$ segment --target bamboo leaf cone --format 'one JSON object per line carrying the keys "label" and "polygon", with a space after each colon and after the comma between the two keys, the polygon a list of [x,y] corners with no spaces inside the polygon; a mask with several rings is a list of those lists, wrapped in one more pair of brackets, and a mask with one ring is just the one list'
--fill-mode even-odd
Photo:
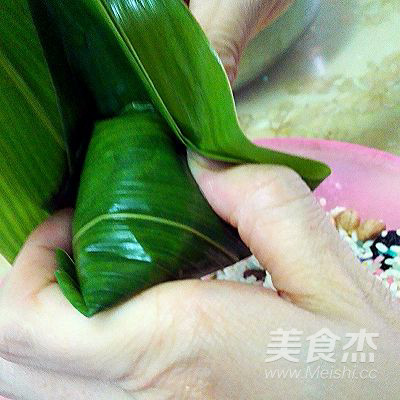
{"label": "bamboo leaf cone", "polygon": [[88,151],[81,181],[73,225],[73,244],[76,267],[72,269],[71,262],[67,255],[59,253],[59,269],[56,276],[65,294],[81,312],[88,316],[135,293],[163,281],[199,275],[213,268],[221,268],[249,255],[248,251],[231,229],[216,217],[199,191],[187,167],[183,146],[173,141],[168,127],[157,113],[129,111],[121,116],[97,124]]}
{"label": "bamboo leaf cone", "polygon": [[[248,251],[235,232],[215,215],[202,196],[188,170],[185,155],[185,147],[212,159],[237,163],[276,163],[286,165],[298,171],[313,188],[329,174],[329,169],[321,163],[256,147],[245,138],[238,124],[232,93],[223,68],[200,28],[181,0],[72,0],[65,2],[58,0],[31,0],[30,4],[45,52],[58,98],[66,153],[73,170],[78,147],[70,146],[89,137],[88,127],[97,120],[86,156],[80,183],[73,225],[73,259],[61,252],[57,254],[59,266],[56,275],[63,293],[79,311],[88,316],[119,302],[148,287],[167,280],[192,276],[211,267],[222,268],[248,255]],[[80,92],[92,100],[83,130],[72,129],[81,119],[82,109],[73,105]],[[75,93],[64,83],[70,77],[82,83]],[[53,56],[55,52],[61,55],[57,59]],[[45,29],[50,22],[52,29]]]}

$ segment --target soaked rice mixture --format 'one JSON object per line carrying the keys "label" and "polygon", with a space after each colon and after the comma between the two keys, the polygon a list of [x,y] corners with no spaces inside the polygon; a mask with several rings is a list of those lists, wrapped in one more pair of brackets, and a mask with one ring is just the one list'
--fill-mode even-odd
{"label": "soaked rice mixture", "polygon": [[[400,299],[400,228],[396,231],[387,231],[385,225],[382,221],[372,220],[361,221],[356,211],[352,210],[348,210],[342,207],[338,207],[328,212],[329,217],[338,230],[340,236],[349,246],[360,261],[362,269],[365,269],[375,276],[391,293],[396,298]],[[256,258],[253,256],[232,266],[226,268],[202,279],[213,279],[235,281],[251,284],[261,285],[267,288],[274,289],[271,277],[268,272],[262,269]]]}

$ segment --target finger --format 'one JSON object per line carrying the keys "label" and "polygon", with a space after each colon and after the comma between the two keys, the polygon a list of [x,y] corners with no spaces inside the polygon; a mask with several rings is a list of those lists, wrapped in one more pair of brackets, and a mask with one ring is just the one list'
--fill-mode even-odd
{"label": "finger", "polygon": [[271,10],[268,14],[263,16],[259,21],[257,26],[255,27],[254,34],[256,34],[263,30],[264,28],[273,22],[286,10],[287,10],[294,0],[276,0],[274,5]]}
{"label": "finger", "polygon": [[284,10],[287,5],[292,2],[289,0],[246,0],[238,2],[233,2],[229,0],[190,0],[190,8],[193,14],[203,28],[211,43],[219,55],[226,70],[231,83],[234,81],[237,75],[239,62],[241,55],[245,47],[252,37],[262,29]]}
{"label": "finger", "polygon": [[[172,329],[171,322],[173,312],[168,308],[169,297],[173,298],[172,290],[170,296],[163,296],[163,312],[159,312],[161,307],[157,287],[136,296],[133,300],[122,305],[98,314],[88,319],[75,310],[64,297],[54,279],[55,261],[55,248],[62,248],[69,252],[71,239],[71,210],[59,213],[48,220],[31,235],[18,256],[11,274],[3,289],[0,301],[0,358],[9,362],[37,369],[44,369],[58,373],[76,374],[78,367],[80,376],[117,380],[135,365],[141,367],[139,360],[150,361],[154,357],[158,358],[159,348],[155,337],[159,337],[158,332],[165,332]],[[171,336],[165,335],[164,341],[175,339]],[[179,343],[183,346],[184,342],[183,337]],[[164,362],[168,359],[166,354]]]}
{"label": "finger", "polygon": [[12,293],[14,299],[26,299],[38,293],[44,288],[50,284],[55,283],[54,272],[56,268],[55,251],[58,247],[70,253],[71,248],[71,228],[72,210],[64,210],[51,217],[36,229],[30,236],[17,257],[11,272],[7,280],[6,284],[8,288],[8,292]]}
{"label": "finger", "polygon": [[54,350],[63,352],[63,345],[76,327],[76,321],[81,321],[85,319],[74,310],[61,293],[55,279],[54,272],[57,267],[55,253],[58,247],[70,253],[71,247],[71,230],[72,210],[63,210],[48,219],[30,235],[15,261],[1,291],[0,302],[0,356],[9,361],[51,368],[51,360],[55,354]]}
{"label": "finger", "polygon": [[[85,371],[93,373],[97,352],[104,354],[101,350],[110,344],[105,338],[106,334],[96,335],[95,319],[90,322],[70,305],[59,289],[54,276],[54,272],[57,267],[56,262],[55,251],[58,247],[70,253],[71,247],[71,230],[72,210],[64,210],[51,217],[36,229],[30,236],[20,252],[2,289],[0,301],[0,356],[9,361],[24,365],[51,369],[58,371],[73,372],[77,361]],[[91,337],[98,338],[91,341]]]}
{"label": "finger", "polygon": [[[188,160],[193,173],[200,187],[213,209],[224,219],[237,228],[242,239],[261,263],[270,273],[275,286],[281,294],[307,310],[330,314],[337,312],[351,316],[353,307],[362,304],[360,291],[354,281],[352,271],[357,269],[358,263],[351,251],[340,238],[324,212],[316,202],[307,186],[295,172],[284,167],[274,166],[247,165],[227,168],[214,163],[208,163],[204,159],[191,155]],[[344,305],[338,312],[338,304]]]}
{"label": "finger", "polygon": [[[9,278],[2,290],[0,301],[0,359],[33,368],[45,369],[53,372],[75,374],[78,365],[80,375],[93,378],[118,379],[141,360],[152,358],[150,353],[147,357],[148,350],[153,344],[153,338],[157,332],[165,332],[170,326],[171,312],[160,314],[160,306],[157,294],[159,289],[149,290],[137,296],[131,301],[87,319],[71,306],[60,290],[54,279],[54,272],[56,268],[55,249],[60,247],[69,252],[71,239],[71,209],[54,215],[37,229],[29,238],[17,258]],[[164,298],[164,303],[168,304],[168,299]],[[155,343],[156,357],[158,348]]]}

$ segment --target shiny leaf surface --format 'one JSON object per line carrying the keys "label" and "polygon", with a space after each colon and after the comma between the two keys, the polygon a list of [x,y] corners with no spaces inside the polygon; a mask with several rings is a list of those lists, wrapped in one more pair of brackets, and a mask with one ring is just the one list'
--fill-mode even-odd
{"label": "shiny leaf surface", "polygon": [[75,269],[71,269],[71,262],[66,255],[59,254],[61,262],[57,276],[61,286],[69,299],[80,311],[89,316],[102,309],[146,288],[167,280],[198,276],[234,263],[250,253],[239,239],[236,233],[215,215],[200,192],[187,166],[184,147],[173,140],[168,127],[158,114],[153,111],[142,112],[130,111],[122,116],[98,123],[95,129],[88,151],[82,176],[73,228],[73,241]]}

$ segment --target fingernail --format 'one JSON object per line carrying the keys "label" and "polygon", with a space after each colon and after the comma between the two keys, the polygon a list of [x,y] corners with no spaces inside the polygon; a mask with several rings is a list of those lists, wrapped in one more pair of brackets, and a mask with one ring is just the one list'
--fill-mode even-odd
{"label": "fingernail", "polygon": [[225,65],[225,69],[230,83],[232,85],[236,79],[237,77],[237,69],[238,68]]}
{"label": "fingernail", "polygon": [[198,177],[201,173],[209,171],[216,172],[220,171],[228,167],[230,164],[213,160],[208,159],[188,149],[187,153],[188,157],[188,161],[189,167],[194,177]]}
{"label": "fingernail", "polygon": [[238,73],[238,70],[235,65],[234,67],[226,67],[226,70],[229,81],[231,85],[233,84],[237,77]]}
{"label": "fingernail", "polygon": [[232,54],[228,55],[221,55],[221,60],[223,64],[227,70],[233,70],[235,67],[237,63],[237,61],[234,55]]}
{"label": "fingernail", "polygon": [[221,60],[227,74],[229,80],[232,85],[235,80],[236,80],[238,72],[238,61],[236,57],[233,54],[229,55],[223,55],[221,56]]}

